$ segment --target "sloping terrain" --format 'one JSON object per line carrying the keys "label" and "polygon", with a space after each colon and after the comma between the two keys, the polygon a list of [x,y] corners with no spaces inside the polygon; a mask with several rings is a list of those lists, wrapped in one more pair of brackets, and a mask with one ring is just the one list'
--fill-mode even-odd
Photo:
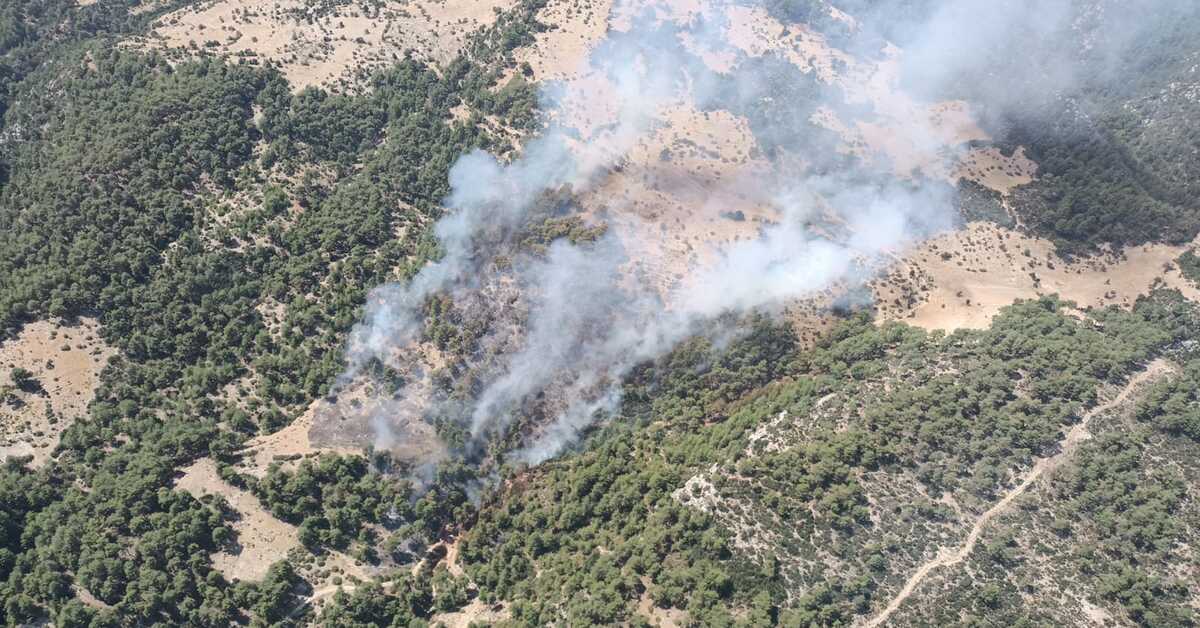
{"label": "sloping terrain", "polygon": [[[565,613],[568,622],[614,622],[634,611],[619,611],[604,596],[632,599],[645,589],[661,608],[686,609],[692,622],[720,623],[729,614],[753,612],[771,590],[793,622],[846,623],[881,618],[894,599],[899,608],[942,608],[922,597],[927,579],[948,571],[982,549],[998,521],[1021,520],[1014,506],[1040,486],[1038,478],[1059,477],[1092,445],[1078,443],[1098,418],[1146,401],[1144,383],[1170,381],[1173,374],[1136,345],[1159,334],[1133,321],[1171,311],[1192,312],[1167,326],[1192,325],[1194,307],[1162,293],[1132,316],[1110,308],[1093,321],[1081,321],[1057,310],[1065,304],[1053,301],[1029,302],[1007,311],[983,332],[960,332],[940,339],[903,326],[843,326],[823,347],[789,362],[784,354],[757,363],[733,348],[730,360],[677,388],[680,397],[656,399],[641,428],[619,431],[576,459],[531,472],[468,536],[463,553],[470,573],[502,595],[535,600],[527,617],[534,624]],[[1106,613],[1126,618],[1139,612],[1118,583],[1085,582],[1078,595]],[[774,382],[731,403],[712,393],[742,382]],[[1185,578],[1174,577],[1171,586],[1192,592],[1170,605],[1185,615],[1187,595],[1194,595]],[[512,560],[528,560],[528,575],[516,577],[504,566]],[[977,594],[969,578],[954,599],[964,605]],[[754,375],[751,364],[800,369],[788,376],[769,370]],[[622,584],[628,570],[648,572],[650,582]],[[1156,543],[1186,542],[1187,530],[1179,527]],[[1078,360],[1095,366],[1090,377],[1068,365]],[[510,530],[545,530],[529,542]],[[1186,569],[1186,558],[1172,558],[1173,569]],[[551,538],[570,535],[571,544],[557,544]],[[713,536],[712,521],[725,533]]]}
{"label": "sloping terrain", "polygon": [[202,50],[260,63],[271,63],[280,68],[294,90],[315,86],[345,89],[361,85],[375,71],[413,53],[432,62],[445,63],[461,52],[473,32],[493,24],[498,14],[515,3],[507,1],[452,0],[371,2],[284,2],[260,0],[217,0],[197,3],[164,15],[153,24],[145,45],[151,48],[160,47],[180,58]]}
{"label": "sloping terrain", "polygon": [[1188,625],[1193,619],[1198,598],[1193,586],[1196,570],[1190,539],[1194,538],[1197,515],[1194,498],[1194,431],[1179,429],[1179,415],[1158,405],[1164,392],[1194,387],[1194,361],[1187,359],[1183,368],[1174,367],[1147,389],[1092,419],[1089,439],[1079,445],[1072,458],[1041,479],[980,535],[977,546],[958,567],[934,571],[905,604],[897,605],[894,624],[941,622],[955,615],[991,616],[999,621],[1039,621],[1064,624]]}
{"label": "sloping terrain", "polygon": [[1200,605],[1197,553],[1200,421],[1200,216],[1195,205],[1199,9],[1184,0],[1008,2],[911,0],[203,0],[13,0],[0,7],[0,421],[0,621],[10,625],[659,626],[1195,625]]}
{"label": "sloping terrain", "polygon": [[0,366],[10,379],[23,381],[6,382],[2,388],[4,399],[0,414],[0,428],[3,432],[0,456],[32,456],[31,465],[38,466],[45,463],[58,441],[60,434],[74,421],[84,417],[106,363],[115,353],[100,337],[97,322],[93,319],[81,319],[76,325],[66,325],[40,321],[26,325],[20,334],[0,345]]}
{"label": "sloping terrain", "polygon": [[300,546],[296,529],[279,521],[263,510],[253,496],[227,484],[220,477],[212,461],[205,459],[184,470],[181,478],[174,485],[200,498],[206,495],[219,495],[238,515],[232,529],[237,537],[238,546],[231,551],[219,552],[213,556],[213,566],[229,579],[260,580],[265,577],[271,564]]}
{"label": "sloping terrain", "polygon": [[1001,309],[1019,299],[1055,294],[1084,306],[1102,308],[1111,305],[1128,308],[1153,289],[1162,287],[1175,288],[1192,300],[1200,301],[1200,293],[1192,282],[1186,279],[1174,261],[1189,247],[1153,244],[1063,260],[1051,242],[990,223],[970,223],[963,229],[927,240],[874,282],[875,299],[884,318],[903,320],[920,327],[952,331],[961,327],[983,328]]}
{"label": "sloping terrain", "polygon": [[[873,627],[884,623],[909,600],[934,570],[953,568],[971,556],[992,520],[1012,512],[1014,502],[1020,499],[1045,477],[1070,460],[1081,442],[1091,437],[1088,427],[1094,416],[1112,411],[1128,403],[1131,396],[1148,383],[1152,383],[1170,373],[1170,368],[1162,359],[1148,364],[1144,370],[1134,375],[1125,386],[1110,400],[1090,410],[1081,417],[1079,423],[1071,427],[1058,445],[1059,451],[1051,456],[1040,459],[1020,478],[1020,482],[973,522],[969,532],[959,546],[942,549],[935,558],[920,565],[906,581],[900,590],[877,615],[870,618],[864,625]],[[1089,619],[1084,616],[1075,619]]]}

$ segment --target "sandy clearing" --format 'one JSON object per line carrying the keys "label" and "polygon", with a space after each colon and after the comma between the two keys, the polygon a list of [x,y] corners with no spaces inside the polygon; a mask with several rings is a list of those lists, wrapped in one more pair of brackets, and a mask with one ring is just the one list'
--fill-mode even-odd
{"label": "sandy clearing", "polygon": [[262,505],[252,494],[229,484],[220,478],[214,461],[205,457],[183,470],[183,476],[176,481],[176,488],[186,491],[197,497],[212,493],[223,497],[239,516],[232,524],[240,550],[234,554],[223,551],[212,554],[213,565],[228,578],[252,581],[258,581],[265,577],[271,564],[286,557],[289,551],[300,547],[297,528],[274,517]]}
{"label": "sandy clearing", "polygon": [[754,140],[744,119],[724,111],[701,112],[686,104],[677,102],[659,113],[657,128],[630,149],[620,166],[579,198],[586,219],[606,223],[629,253],[632,274],[666,295],[688,274],[690,268],[716,261],[722,249],[735,242],[756,238],[762,226],[778,218],[778,211],[760,183],[772,175],[769,164],[755,156]]}
{"label": "sandy clearing", "polygon": [[170,0],[142,0],[138,6],[129,9],[129,15],[139,15],[157,10],[163,7]]}
{"label": "sandy clearing", "polygon": [[1011,489],[995,504],[976,519],[964,541],[955,548],[944,548],[932,559],[921,565],[907,580],[902,588],[881,612],[861,624],[866,628],[874,628],[884,623],[915,591],[929,573],[940,567],[949,567],[962,562],[970,555],[986,527],[994,518],[1007,512],[1015,500],[1025,493],[1038,480],[1050,473],[1073,455],[1080,443],[1090,438],[1088,426],[1093,417],[1123,405],[1132,395],[1144,386],[1174,371],[1174,366],[1159,358],[1130,378],[1124,387],[1110,400],[1097,406],[1085,413],[1077,424],[1071,427],[1059,444],[1058,453],[1037,460],[1018,485]]}
{"label": "sandy clearing", "polygon": [[[237,549],[235,553],[220,551],[211,555],[213,566],[228,578],[250,581],[258,581],[265,577],[272,564],[289,557],[289,553],[300,548],[297,527],[280,520],[270,513],[252,493],[233,486],[221,479],[213,459],[203,458],[182,470],[182,476],[176,480],[175,488],[187,491],[197,498],[209,494],[221,496],[238,515],[231,526],[237,536]],[[312,578],[310,573],[304,576],[313,583],[314,590],[327,589],[337,590],[338,586],[330,584],[338,574],[358,580],[367,579],[368,573],[359,563],[341,552],[329,551],[324,554],[324,578]],[[314,593],[309,601],[322,597]]]}
{"label": "sandy clearing", "polygon": [[810,119],[811,123],[819,127],[832,131],[842,139],[842,143],[837,148],[839,153],[853,155],[861,159],[869,160],[871,149],[857,127],[852,127],[842,120],[834,110],[828,106],[822,105],[817,108]]}
{"label": "sandy clearing", "polygon": [[380,451],[386,450],[396,462],[429,463],[445,459],[449,452],[434,426],[425,420],[424,411],[436,396],[435,374],[449,365],[449,357],[428,340],[413,347],[393,348],[393,355],[386,361],[394,366],[402,383],[400,388],[394,388],[395,384],[379,380],[364,372],[339,385],[334,393],[315,402],[305,414],[311,426],[306,432],[310,443],[316,449],[361,452],[368,446]]}
{"label": "sandy clearing", "polygon": [[[867,120],[834,120],[839,114],[828,109],[823,116],[829,127],[842,133],[848,146],[863,144],[892,162],[897,173],[907,176],[914,167],[938,170],[939,175],[949,177],[951,169],[945,166],[946,150],[974,140],[989,140],[975,122],[965,101],[921,103],[904,93],[898,87],[902,50],[890,45],[881,60],[860,59],[830,45],[822,35],[801,24],[785,25],[770,16],[763,7],[710,0],[625,1],[614,8],[610,0],[567,3],[563,0],[551,3],[540,19],[556,27],[538,37],[537,43],[518,52],[518,59],[531,63],[537,78],[570,81],[569,89],[592,81],[585,54],[605,35],[605,25],[614,32],[630,31],[635,20],[654,20],[689,26],[700,20],[725,26],[725,40],[699,41],[689,33],[681,37],[682,44],[717,72],[728,72],[740,59],[777,55],[795,64],[802,72],[813,73],[822,81],[842,89],[849,104],[870,106],[876,114]],[[580,100],[591,102],[612,90],[577,87],[590,95]],[[589,115],[583,121],[569,114],[565,117],[579,129],[597,124]],[[613,118],[601,115],[605,123]]]}
{"label": "sandy clearing", "polygon": [[790,61],[803,71],[814,72],[823,82],[832,83],[838,80],[838,73],[834,67],[854,63],[853,57],[826,44],[823,37],[802,25],[785,26],[769,15],[764,7],[739,4],[729,4],[722,7],[723,16],[727,21],[728,46],[750,57],[759,57],[771,54],[777,54]]}
{"label": "sandy clearing", "polygon": [[110,357],[117,353],[100,338],[98,320],[82,317],[76,325],[68,326],[58,322],[39,321],[26,324],[18,335],[0,344],[0,385],[8,385],[10,371],[16,367],[27,369],[42,386],[45,394],[14,392],[18,405],[0,401],[0,459],[16,455],[32,455],[34,468],[45,463],[64,430],[73,421],[83,417],[98,385],[100,374]]}
{"label": "sandy clearing", "polygon": [[973,181],[1005,195],[1009,194],[1013,188],[1033,182],[1036,173],[1037,165],[1025,155],[1024,147],[1019,147],[1009,156],[1005,156],[1000,149],[993,147],[969,149],[959,160],[952,173],[953,178],[961,178]]}
{"label": "sandy clearing", "polygon": [[75,582],[71,587],[77,599],[86,606],[99,610],[111,610],[113,607],[97,598],[88,590]]}
{"label": "sandy clearing", "polygon": [[460,52],[469,34],[496,21],[496,9],[510,9],[515,0],[388,0],[368,12],[355,2],[319,14],[305,0],[219,0],[206,2],[167,14],[156,22],[149,38],[139,45],[191,54],[199,48],[236,58],[267,59],[277,63],[296,91],[311,85],[335,88],[359,85],[361,75],[394,62],[411,49],[419,57],[443,64]]}
{"label": "sandy clearing", "polygon": [[311,446],[324,451],[332,451],[362,453],[365,446],[371,445],[380,450],[386,449],[395,461],[418,462],[442,460],[448,454],[434,427],[422,419],[422,412],[433,395],[433,380],[427,375],[413,381],[399,394],[374,389],[368,382],[359,381],[339,392],[335,402],[318,400],[310,412],[316,411],[307,434]]}
{"label": "sandy clearing", "polygon": [[[588,172],[594,164],[604,172],[587,186],[579,199],[587,220],[605,223],[621,240],[631,260],[630,274],[666,294],[690,267],[714,257],[722,244],[756,236],[760,219],[777,214],[749,191],[761,189],[757,183],[770,174],[771,166],[758,156],[756,142],[745,119],[725,111],[698,111],[686,90],[644,114],[651,119],[637,133],[613,132],[612,121],[623,119],[620,92],[608,74],[586,66],[586,49],[603,29],[579,33],[579,57],[553,71],[567,80],[556,89],[555,121],[575,131],[590,161],[580,168]],[[628,3],[622,6],[630,12],[649,8],[659,20],[680,19],[704,6],[700,3],[671,2],[667,3]],[[613,14],[608,21],[614,30],[628,29],[628,13]],[[594,15],[611,10],[606,2],[583,4],[581,9]],[[544,51],[535,45],[527,58],[535,59]]]}
{"label": "sandy clearing", "polygon": [[[683,37],[682,44],[715,71],[726,72],[748,58],[777,54],[829,84],[838,86],[857,112],[874,111],[865,119],[857,119],[836,102],[818,108],[810,121],[844,139],[837,150],[886,165],[902,177],[920,169],[926,175],[954,182],[962,176],[1004,193],[1031,180],[1036,167],[1020,150],[1007,159],[995,148],[972,147],[971,143],[987,139],[963,101],[922,103],[900,92],[898,78],[903,51],[890,46],[882,59],[862,60],[830,46],[823,36],[800,25],[784,26],[759,7],[708,0],[632,1],[613,5],[606,0],[597,0],[567,7],[554,2],[542,19],[550,23],[566,15],[565,29],[555,29],[518,55],[533,65],[537,77],[564,80],[556,90],[556,122],[575,130],[593,157],[598,145],[610,147],[603,158],[615,164],[590,183],[579,199],[586,220],[604,224],[619,238],[631,261],[626,268],[631,279],[653,288],[668,301],[685,291],[688,276],[717,260],[736,242],[753,239],[781,217],[778,199],[765,196],[771,181],[805,171],[803,160],[784,151],[779,163],[766,162],[746,119],[726,111],[697,111],[687,92],[647,113],[651,120],[648,131],[633,139],[612,133],[612,122],[620,117],[619,93],[608,74],[587,67],[586,55],[604,34],[598,16],[607,13],[608,28],[615,33],[631,29],[634,17],[689,26],[699,19],[728,25],[728,44]],[[813,342],[830,323],[829,308],[846,288],[841,286],[790,304],[786,314],[805,342]],[[919,301],[920,292],[910,288],[897,317],[909,316]],[[1025,292],[1015,290],[998,295],[996,303],[1006,305]],[[559,59],[551,53],[563,41],[570,53]],[[582,15],[592,16],[594,23],[584,23]]]}
{"label": "sandy clearing", "polygon": [[361,447],[323,447],[314,445],[309,435],[314,423],[314,418],[323,401],[315,400],[303,414],[286,427],[271,434],[259,436],[248,441],[243,451],[243,457],[238,469],[256,477],[263,477],[271,463],[282,457],[300,457],[326,453],[333,453],[345,455],[361,455],[362,451]]}
{"label": "sandy clearing", "polygon": [[1189,246],[1154,244],[1127,248],[1121,256],[1109,253],[1064,262],[1050,241],[987,223],[969,223],[965,229],[929,239],[910,252],[884,276],[871,283],[883,320],[901,320],[928,329],[986,328],[1000,309],[1016,301],[1054,293],[1083,307],[1132,306],[1139,296],[1147,294],[1156,286],[1179,289],[1187,298],[1200,302],[1200,289],[1185,280],[1173,262]]}
{"label": "sandy clearing", "polygon": [[286,469],[295,466],[301,459],[325,453],[343,455],[363,455],[367,445],[388,451],[394,460],[400,462],[428,462],[442,459],[447,452],[434,427],[421,419],[421,411],[433,393],[432,372],[444,364],[444,357],[431,345],[425,342],[420,363],[429,368],[402,374],[408,383],[402,394],[396,394],[367,376],[359,377],[339,388],[336,396],[315,399],[302,414],[281,430],[249,440],[243,449],[238,471],[262,478],[272,463],[278,462]]}
{"label": "sandy clearing", "polygon": [[[791,176],[806,169],[803,160],[785,153],[780,164],[766,162],[746,120],[725,111],[696,111],[687,93],[649,113],[651,130],[631,143],[621,136],[609,137],[622,106],[609,76],[587,67],[581,59],[599,32],[577,30],[578,54],[549,74],[566,79],[557,92],[556,121],[578,132],[580,144],[612,146],[605,158],[617,163],[580,198],[587,218],[607,224],[629,252],[631,274],[668,297],[693,270],[719,258],[732,243],[758,237],[763,227],[779,219],[778,200],[754,194],[768,189],[770,179]],[[609,24],[613,31],[629,30],[635,17],[685,25],[701,17],[728,25],[728,45],[684,39],[683,44],[717,71],[726,71],[745,58],[777,54],[827,83],[838,86],[861,113],[864,103],[874,112],[867,119],[852,119],[842,106],[832,103],[818,108],[810,121],[844,139],[838,150],[887,165],[902,177],[921,170],[925,175],[952,181],[965,177],[1002,192],[1031,179],[1036,166],[1019,151],[1007,159],[995,148],[972,148],[969,143],[988,139],[963,101],[920,103],[898,90],[901,50],[890,46],[881,60],[861,60],[830,46],[822,36],[801,25],[784,26],[759,7],[703,0],[623,3],[614,9],[604,2],[581,3],[577,13],[610,11]],[[525,52],[533,64],[548,51],[535,45]],[[798,304],[800,310],[821,309]]]}
{"label": "sandy clearing", "polygon": [[705,0],[625,0],[615,4],[610,16],[610,25],[613,30],[624,32],[632,30],[635,24],[640,25],[648,21],[656,23],[672,22],[679,24],[689,23],[711,11],[721,1]]}
{"label": "sandy clearing", "polygon": [[768,15],[763,7],[728,5],[723,10],[729,25],[730,46],[751,57],[777,54],[789,60],[804,72],[813,72],[822,82],[839,87],[850,105],[869,105],[874,113],[869,119],[843,120],[842,114],[826,107],[813,122],[834,131],[842,137],[846,150],[872,160],[889,163],[898,176],[908,176],[916,169],[929,176],[950,179],[955,176],[955,155],[967,142],[991,139],[974,121],[967,103],[960,101],[925,103],[917,101],[898,88],[902,50],[889,45],[880,61],[859,59],[831,46],[823,36],[802,25],[784,25]]}

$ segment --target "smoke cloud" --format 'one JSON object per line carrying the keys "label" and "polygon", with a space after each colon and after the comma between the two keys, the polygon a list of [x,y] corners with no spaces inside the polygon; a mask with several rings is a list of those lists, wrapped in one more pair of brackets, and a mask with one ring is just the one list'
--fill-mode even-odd
{"label": "smoke cloud", "polygon": [[[406,283],[380,286],[369,297],[364,318],[350,336],[345,384],[379,362],[406,374],[396,402],[379,404],[372,419],[378,448],[396,448],[415,423],[434,423],[455,442],[423,451],[459,450],[475,461],[490,456],[535,464],[558,454],[599,418],[619,407],[621,381],[636,365],[663,355],[689,336],[709,332],[708,322],[725,315],[775,311],[836,285],[852,285],[869,279],[878,261],[957,221],[951,182],[936,175],[966,144],[923,104],[892,90],[901,81],[922,97],[946,96],[963,76],[996,75],[995,53],[1023,42],[1036,41],[1046,56],[1036,64],[1036,79],[973,90],[991,112],[1021,107],[1033,93],[1078,82],[1076,55],[1051,40],[1076,26],[1080,17],[1071,2],[946,2],[885,32],[906,50],[896,55],[879,44],[888,3],[874,4],[852,25],[845,50],[867,49],[865,61],[829,45],[822,36],[810,33],[773,48],[746,37],[774,38],[782,28],[760,8],[744,2],[710,0],[686,11],[668,3],[625,3],[615,13],[630,16],[624,29],[613,28],[572,79],[546,85],[541,98],[547,126],[507,164],[479,150],[463,156],[451,170],[447,214],[434,228],[445,255]],[[635,269],[674,245],[672,229],[688,226],[681,216],[674,223],[643,207],[672,194],[677,198],[743,198],[760,210],[751,237],[700,242],[666,266],[677,275],[667,282],[641,276]],[[746,122],[755,144],[740,160],[714,159],[722,174],[700,184],[686,176],[670,179],[657,171],[685,141],[657,144],[670,116],[682,111],[701,121],[722,111]],[[928,170],[897,176],[892,156],[845,149],[833,123],[817,124],[822,115],[853,131],[861,120],[938,157]],[[529,232],[548,218],[609,224],[602,236],[574,240],[562,236],[543,246],[528,246]],[[435,351],[430,324],[430,301],[445,296],[452,304],[449,319],[467,338]],[[624,191],[638,187],[657,193],[632,202]],[[707,201],[698,210],[715,215],[733,210]]]}

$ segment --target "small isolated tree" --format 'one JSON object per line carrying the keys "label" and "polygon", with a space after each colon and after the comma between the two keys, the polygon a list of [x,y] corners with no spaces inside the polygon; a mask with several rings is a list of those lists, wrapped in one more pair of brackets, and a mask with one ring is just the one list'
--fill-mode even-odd
{"label": "small isolated tree", "polygon": [[29,392],[36,392],[42,389],[41,383],[34,377],[33,373],[21,367],[14,367],[10,373],[10,377],[13,384],[22,391]]}

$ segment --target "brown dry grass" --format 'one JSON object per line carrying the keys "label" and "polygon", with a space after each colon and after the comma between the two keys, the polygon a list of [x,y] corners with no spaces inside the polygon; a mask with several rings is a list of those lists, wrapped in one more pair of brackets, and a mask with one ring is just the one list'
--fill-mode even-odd
{"label": "brown dry grass", "polygon": [[289,551],[300,547],[296,527],[279,520],[270,514],[253,495],[229,484],[220,478],[215,463],[210,459],[204,458],[183,470],[183,476],[176,481],[176,488],[186,491],[197,497],[208,494],[220,495],[239,516],[232,524],[240,550],[233,554],[223,551],[212,555],[214,567],[223,573],[227,578],[254,581],[264,578],[271,564],[286,557]]}
{"label": "brown dry grass", "polygon": [[536,35],[535,43],[518,51],[516,55],[516,61],[530,63],[535,80],[559,80],[572,76],[581,69],[594,45],[605,37],[614,0],[595,0],[582,2],[578,0],[550,0],[539,14],[539,20],[554,27]]}
{"label": "brown dry grass", "polygon": [[1006,157],[998,148],[973,148],[961,157],[953,172],[953,177],[968,179],[1007,196],[1015,187],[1033,182],[1037,165],[1026,156],[1023,148],[1016,149],[1012,155]]}
{"label": "brown dry grass", "polygon": [[442,63],[457,55],[471,32],[495,22],[496,10],[510,7],[514,0],[420,0],[384,2],[378,13],[368,14],[353,2],[313,18],[311,4],[302,0],[216,0],[172,12],[156,22],[150,38],[141,43],[146,46],[181,51],[203,49],[220,54],[270,60],[277,63],[297,91],[307,86],[349,87],[358,84],[359,73],[390,64],[411,50],[420,58]]}
{"label": "brown dry grass", "polygon": [[378,450],[387,450],[395,461],[425,463],[444,459],[448,453],[435,428],[423,419],[424,409],[429,407],[435,395],[433,374],[447,365],[447,357],[431,343],[423,342],[403,359],[395,357],[393,363],[401,365],[398,372],[406,383],[399,391],[368,376],[360,376],[337,387],[337,391],[313,404],[306,414],[311,424],[307,434],[312,445],[319,448],[349,450],[371,446]]}
{"label": "brown dry grass", "polygon": [[632,147],[621,162],[621,169],[612,171],[579,200],[589,218],[606,223],[620,239],[634,261],[631,271],[666,295],[693,267],[716,261],[722,248],[738,241],[755,238],[763,224],[779,217],[770,199],[754,192],[762,188],[754,183],[770,175],[769,166],[753,154],[754,141],[744,119],[722,111],[703,113],[684,103],[676,103],[660,112],[657,129]]}
{"label": "brown dry grass", "polygon": [[[1200,301],[1200,290],[1185,280],[1172,262],[1188,247],[1156,244],[1128,248],[1120,255],[1108,253],[1064,261],[1050,241],[987,223],[970,223],[965,229],[930,239],[911,252],[892,268],[890,276],[874,281],[873,288],[884,319],[900,319],[927,329],[985,328],[1001,308],[1019,300],[1055,293],[1084,307],[1116,305],[1127,308],[1156,286],[1179,289],[1189,299]],[[912,306],[905,302],[909,294],[917,300]]]}
{"label": "brown dry grass", "polygon": [[[616,8],[604,0],[553,6],[565,19],[563,27],[520,53],[541,76],[565,80],[555,121],[577,131],[590,156],[600,152],[615,164],[580,199],[589,219],[606,224],[621,240],[634,261],[628,271],[667,297],[697,268],[718,259],[733,242],[757,237],[762,227],[780,218],[776,201],[761,194],[771,177],[785,177],[804,168],[802,157],[785,154],[782,163],[772,165],[762,158],[746,119],[723,111],[697,111],[685,93],[651,113],[651,130],[631,143],[606,135],[621,109],[618,93],[607,74],[587,66],[583,58],[605,31],[577,17],[606,15],[610,31],[628,30],[636,19],[656,19],[685,25],[699,16],[728,23],[728,46],[713,50],[687,38],[682,42],[716,71],[729,71],[740,56],[778,55],[844,91],[850,104],[868,104],[875,113],[867,120],[843,119],[835,108],[821,107],[811,121],[843,138],[841,151],[890,165],[901,177],[920,169],[927,175],[948,180],[966,177],[1003,192],[1030,180],[1035,168],[1020,151],[1006,159],[995,149],[968,149],[968,142],[987,139],[961,101],[918,102],[897,88],[901,50],[891,47],[881,60],[859,59],[829,45],[821,35],[800,25],[785,27],[761,8],[700,0],[622,3]],[[797,303],[791,317],[801,325],[823,326],[827,319],[815,304]],[[569,43],[570,55],[554,57],[555,42]]]}
{"label": "brown dry grass", "polygon": [[[176,480],[175,487],[199,498],[204,495],[219,495],[237,514],[231,526],[237,536],[237,546],[235,552],[219,551],[211,555],[214,567],[230,579],[257,581],[265,577],[271,565],[301,548],[296,527],[275,517],[250,493],[229,484],[220,478],[216,465],[211,459],[203,458],[181,471],[183,475]],[[354,560],[340,552],[330,551],[324,557],[324,564],[318,574],[315,569],[305,569],[301,572],[315,588],[309,602],[325,596],[322,591],[335,592],[339,586],[332,584],[334,576],[342,575],[357,581],[368,578],[367,570]]]}
{"label": "brown dry grass", "polygon": [[872,119],[844,121],[837,112],[827,108],[821,110],[811,121],[842,136],[844,150],[869,160],[889,163],[896,174],[908,177],[915,169],[933,177],[952,178],[955,166],[952,157],[966,142],[990,139],[976,124],[966,103],[958,101],[928,103],[918,101],[899,89],[898,82],[902,50],[888,46],[881,61],[861,59],[833,47],[819,34],[802,25],[784,26],[760,7],[728,5],[723,8],[730,30],[730,43],[737,50],[752,57],[776,54],[788,59],[803,71],[815,73],[821,81],[841,87],[849,104],[869,104],[874,112]]}
{"label": "brown dry grass", "polygon": [[[869,104],[876,113],[870,120],[843,120],[835,110],[823,107],[812,121],[844,138],[842,149],[870,160],[887,160],[903,176],[918,168],[947,179],[965,175],[1003,192],[1031,176],[1033,165],[1017,156],[1005,161],[996,150],[962,150],[963,143],[986,138],[962,102],[920,103],[900,92],[896,85],[901,51],[891,47],[882,60],[862,60],[830,46],[821,35],[802,26],[785,27],[760,8],[703,0],[634,1],[615,4],[610,0],[552,0],[538,18],[553,27],[536,35],[535,43],[516,52],[516,60],[529,62],[536,78],[566,81],[557,122],[574,129],[591,149],[603,144],[605,131],[619,113],[616,91],[606,74],[586,66],[587,53],[611,31],[627,30],[649,13],[653,19],[683,24],[699,18],[724,20],[729,26],[729,46],[713,50],[687,38],[683,43],[717,71],[728,71],[740,55],[755,57],[775,53],[843,90],[851,103]],[[717,258],[730,243],[756,236],[763,224],[778,217],[769,200],[751,193],[772,170],[757,154],[756,143],[744,119],[724,112],[699,112],[683,98],[654,112],[654,130],[630,147],[620,138],[606,138],[612,149],[604,158],[620,162],[581,202],[591,219],[607,223],[637,261],[629,271],[667,294],[694,268]],[[296,86],[328,83],[352,70],[386,62],[387,52],[413,46],[426,58],[443,61],[461,45],[461,35],[494,19],[494,8],[509,6],[511,0],[386,2],[377,19],[366,18],[352,4],[310,24],[294,15],[304,5],[298,0],[221,0],[171,14],[159,20],[158,41],[168,47],[186,47],[190,41],[217,41],[217,49],[226,53],[249,52],[279,61]],[[961,164],[946,158],[963,151]],[[746,216],[744,221],[728,220],[729,215]],[[804,165],[797,159],[783,170]]]}
{"label": "brown dry grass", "polygon": [[240,470],[257,477],[264,476],[270,464],[281,458],[295,458],[316,455],[324,452],[348,455],[362,454],[361,446],[355,447],[317,446],[311,441],[310,432],[314,423],[314,418],[323,401],[317,400],[311,404],[308,410],[286,427],[274,433],[256,437],[248,441],[243,451],[243,459],[239,464]]}
{"label": "brown dry grass", "polygon": [[0,402],[0,458],[17,455],[32,455],[34,467],[45,463],[63,431],[71,422],[84,416],[98,384],[100,373],[110,357],[117,353],[99,337],[99,324],[95,319],[83,318],[75,325],[67,326],[58,322],[40,321],[27,324],[17,336],[0,344],[0,377],[6,385],[11,369],[20,367],[30,371],[43,387],[44,394],[15,392],[19,407]]}

